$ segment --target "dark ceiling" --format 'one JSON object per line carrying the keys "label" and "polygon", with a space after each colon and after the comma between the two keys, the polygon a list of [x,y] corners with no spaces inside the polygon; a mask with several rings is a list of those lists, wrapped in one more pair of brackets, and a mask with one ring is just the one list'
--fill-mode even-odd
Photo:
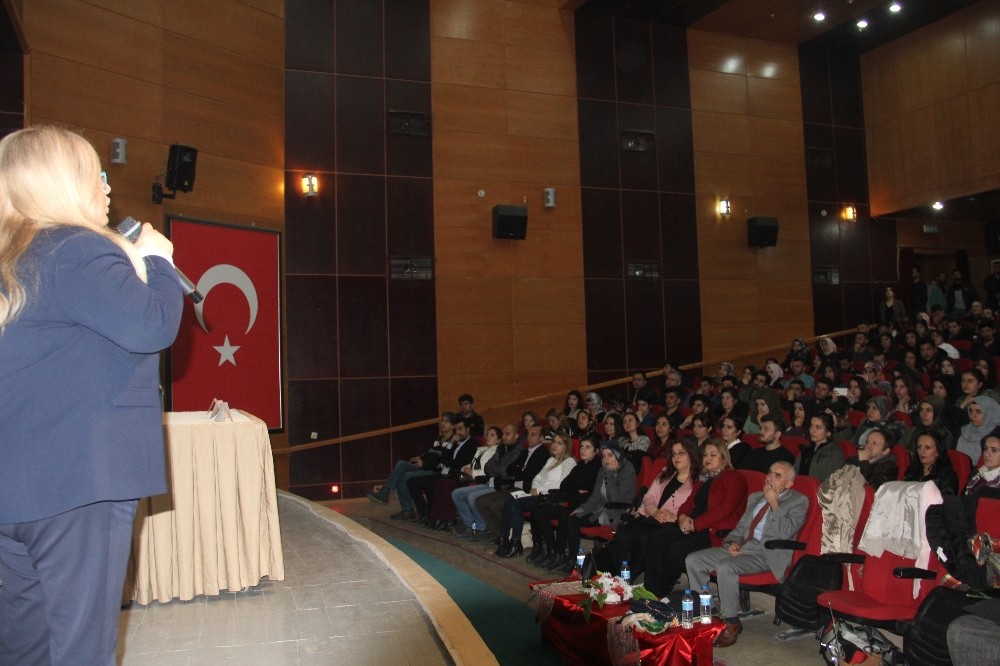
{"label": "dark ceiling", "polygon": [[[869,51],[971,4],[977,0],[899,0],[902,10],[895,13],[888,11],[892,0],[585,0],[577,11],[621,18],[744,36],[763,40],[852,50],[859,53]],[[868,27],[860,31],[856,23],[863,18],[868,21]],[[821,9],[827,18],[820,22],[812,18]]]}
{"label": "dark ceiling", "polygon": [[[586,0],[576,11],[620,18],[743,36],[767,41],[797,44],[802,48],[843,50],[860,54],[874,49],[976,2],[976,0],[898,0],[902,10],[893,14],[889,9],[892,0]],[[1000,190],[943,201],[944,208],[939,211],[927,206],[898,212],[885,217],[989,222],[1000,220]],[[821,9],[827,18],[819,23],[812,16]],[[867,20],[868,26],[861,31],[856,24],[861,19]]]}

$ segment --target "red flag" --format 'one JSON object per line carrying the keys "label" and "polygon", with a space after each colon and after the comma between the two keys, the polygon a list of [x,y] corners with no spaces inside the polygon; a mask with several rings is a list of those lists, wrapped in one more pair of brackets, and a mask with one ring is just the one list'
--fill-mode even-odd
{"label": "red flag", "polygon": [[213,398],[226,401],[231,408],[244,410],[262,419],[272,429],[282,429],[280,348],[279,235],[273,231],[231,227],[171,218],[168,227],[176,264],[196,285],[204,300],[196,306],[187,299],[178,337],[170,351],[171,409],[175,411],[207,410]]}

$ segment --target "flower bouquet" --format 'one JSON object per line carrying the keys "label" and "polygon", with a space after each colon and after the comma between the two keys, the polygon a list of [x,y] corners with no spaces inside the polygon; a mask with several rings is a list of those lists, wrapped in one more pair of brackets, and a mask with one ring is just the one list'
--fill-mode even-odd
{"label": "flower bouquet", "polygon": [[613,576],[606,572],[600,572],[592,578],[582,582],[583,590],[587,596],[578,603],[583,609],[585,622],[589,622],[594,601],[600,608],[607,604],[618,604],[637,599],[657,600],[656,596],[641,585],[633,586],[617,576]]}

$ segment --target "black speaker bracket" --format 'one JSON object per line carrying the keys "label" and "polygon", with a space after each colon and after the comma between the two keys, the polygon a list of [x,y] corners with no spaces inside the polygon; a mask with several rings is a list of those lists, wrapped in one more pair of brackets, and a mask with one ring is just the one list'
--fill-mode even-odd
{"label": "black speaker bracket", "polygon": [[155,204],[162,205],[162,199],[176,199],[176,190],[171,190],[169,194],[164,192],[163,186],[158,182],[154,182],[152,185],[152,203]]}

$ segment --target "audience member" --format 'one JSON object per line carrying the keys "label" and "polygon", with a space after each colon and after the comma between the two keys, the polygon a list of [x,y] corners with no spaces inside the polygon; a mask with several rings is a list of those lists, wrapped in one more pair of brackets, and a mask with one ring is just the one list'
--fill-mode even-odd
{"label": "audience member", "polygon": [[958,478],[945,449],[944,442],[938,431],[930,430],[919,435],[916,442],[916,455],[911,458],[911,462],[903,477],[903,481],[933,482],[944,496],[953,496],[958,494]]}
{"label": "audience member", "polygon": [[967,408],[969,423],[962,427],[956,445],[957,450],[967,455],[974,461],[978,459],[983,450],[983,439],[997,428],[1000,424],[1000,404],[988,396],[978,396],[973,398]]}
{"label": "audience member", "polygon": [[471,394],[465,393],[458,397],[459,411],[459,416],[465,424],[469,435],[473,437],[483,437],[485,433],[485,424],[483,418],[474,411],[474,400]]}
{"label": "audience member", "polygon": [[445,447],[438,458],[429,469],[432,474],[412,474],[407,476],[406,484],[416,515],[427,527],[441,527],[433,524],[429,509],[433,504],[435,491],[439,479],[449,477],[454,469],[456,479],[461,468],[471,462],[476,451],[476,442],[469,434],[465,421],[460,419],[455,425],[451,443]]}
{"label": "audience member", "polygon": [[1000,496],[1000,428],[994,428],[991,432],[984,436],[981,441],[982,463],[968,481],[963,494],[975,496],[983,495],[996,498]]}
{"label": "audience member", "polygon": [[475,501],[476,511],[483,520],[487,530],[498,535],[495,544],[499,545],[501,520],[503,507],[513,491],[530,489],[534,478],[546,463],[549,457],[542,438],[541,425],[532,425],[528,430],[523,447],[516,460],[506,468],[506,478],[504,483],[494,483],[494,492],[479,496]]}
{"label": "audience member", "polygon": [[565,533],[552,525],[564,524],[568,519],[570,513],[588,499],[596,484],[598,475],[602,467],[598,451],[600,440],[595,432],[581,438],[579,449],[579,461],[562,481],[557,492],[550,490],[546,496],[548,500],[540,503],[531,513],[531,527],[533,538],[533,548],[526,561],[547,569],[561,569],[567,565],[569,556],[566,550]]}
{"label": "audience member", "polygon": [[622,449],[616,444],[605,441],[601,445],[600,451],[603,469],[599,472],[594,489],[586,501],[570,513],[565,523],[560,523],[559,528],[562,532],[558,540],[566,544],[567,558],[562,570],[568,574],[575,565],[575,557],[581,540],[580,531],[582,527],[605,525],[616,527],[631,506],[635,495],[635,470]]}
{"label": "audience member", "polygon": [[577,463],[572,457],[572,439],[568,431],[560,430],[555,433],[549,448],[549,458],[543,467],[532,479],[530,492],[512,493],[510,498],[504,503],[500,531],[500,540],[495,555],[505,559],[523,554],[522,535],[524,520],[524,512],[534,510],[549,492],[557,489]]}
{"label": "audience member", "polygon": [[649,448],[650,444],[649,438],[640,427],[638,416],[632,412],[626,412],[622,418],[622,425],[625,433],[618,441],[619,445],[626,454],[636,470],[640,469],[642,460]]}
{"label": "audience member", "polygon": [[895,457],[892,452],[892,436],[889,431],[882,428],[876,428],[867,435],[865,446],[859,448],[857,454],[847,459],[846,464],[852,465],[859,468],[867,484],[876,490],[885,482],[897,480],[899,471]]}
{"label": "audience member", "polygon": [[631,517],[623,522],[617,531],[614,539],[609,545],[616,574],[621,572],[617,569],[621,561],[630,562],[632,580],[644,573],[646,547],[650,535],[667,524],[676,524],[679,509],[690,495],[698,481],[701,463],[701,455],[695,445],[687,440],[673,440],[670,444],[670,460],[643,496],[640,506],[631,512]]}
{"label": "audience member", "polygon": [[[493,453],[481,465],[481,469],[476,470],[475,463],[472,467],[473,484],[453,490],[451,496],[456,508],[459,518],[453,530],[456,536],[480,538],[488,534],[485,521],[476,509],[475,502],[480,496],[494,492],[497,484],[509,479],[505,470],[516,461],[520,454],[521,448],[518,441],[518,428],[512,423],[504,426],[497,435],[498,428],[492,427],[487,431],[486,442],[487,450],[493,449]],[[493,439],[499,439],[494,446]]]}
{"label": "audience member", "polygon": [[728,449],[731,465],[736,467],[742,459],[751,449],[750,445],[740,439],[743,434],[742,427],[742,422],[738,421],[732,416],[727,416],[723,418],[721,425],[721,438],[725,443]]}
{"label": "audience member", "polygon": [[730,529],[736,525],[745,505],[747,487],[745,477],[733,469],[728,457],[728,450],[721,440],[712,438],[704,446],[702,452],[702,472],[699,485],[679,509],[677,522],[663,527],[650,535],[647,545],[644,586],[659,597],[667,595],[685,569],[685,558],[689,553],[709,547],[711,530]]}
{"label": "audience member", "polygon": [[839,446],[831,438],[833,427],[832,417],[825,413],[815,414],[810,420],[809,433],[809,443],[800,448],[795,467],[797,473],[817,478],[821,482],[844,464],[844,456]]}
{"label": "audience member", "polygon": [[565,399],[563,411],[567,419],[571,421],[575,420],[580,409],[585,406],[582,394],[577,390],[571,390],[567,395]]}
{"label": "audience member", "polygon": [[771,469],[771,465],[776,462],[786,462],[794,465],[795,456],[782,444],[781,439],[784,429],[784,422],[780,416],[769,414],[761,417],[759,436],[762,447],[753,449],[744,456],[736,468],[758,471],[765,474]]}
{"label": "audience member", "polygon": [[720,602],[720,612],[726,626],[713,645],[723,648],[734,645],[743,628],[738,616],[740,591],[739,575],[770,571],[779,582],[783,581],[792,557],[792,550],[764,548],[764,543],[769,540],[785,540],[794,538],[804,524],[809,504],[807,497],[792,489],[796,473],[788,462],[774,462],[768,472],[763,490],[750,495],[746,503],[746,509],[735,528],[726,537],[722,547],[703,549],[686,556],[686,567],[689,587],[696,590],[709,583],[713,571],[717,578]]}

